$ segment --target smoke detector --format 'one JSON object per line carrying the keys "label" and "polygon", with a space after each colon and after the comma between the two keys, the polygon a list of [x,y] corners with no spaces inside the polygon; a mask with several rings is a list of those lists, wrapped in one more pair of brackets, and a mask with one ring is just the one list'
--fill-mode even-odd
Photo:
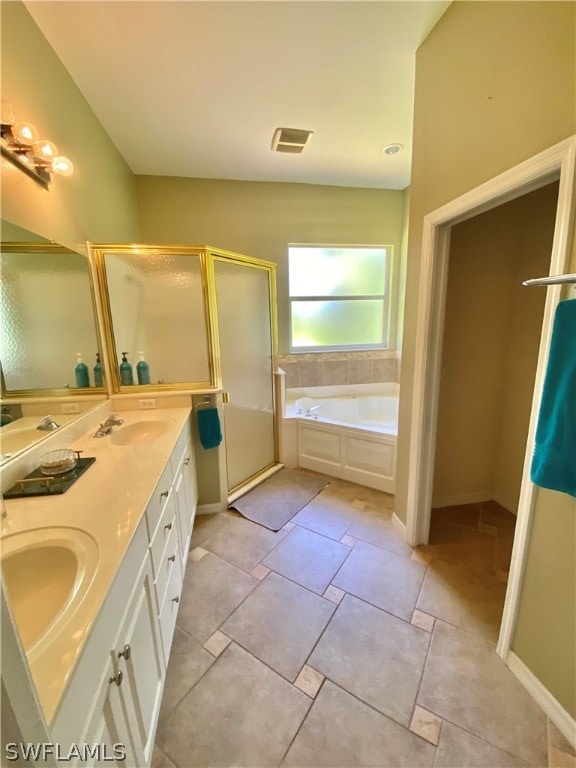
{"label": "smoke detector", "polygon": [[272,150],[278,152],[290,153],[297,154],[302,153],[309,143],[313,134],[313,131],[291,128],[276,128],[272,141]]}

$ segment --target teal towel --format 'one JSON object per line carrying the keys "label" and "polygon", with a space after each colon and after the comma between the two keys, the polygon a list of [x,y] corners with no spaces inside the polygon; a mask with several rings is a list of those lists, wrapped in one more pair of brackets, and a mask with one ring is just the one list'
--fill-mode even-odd
{"label": "teal towel", "polygon": [[540,407],[531,472],[532,482],[540,487],[563,492],[576,497],[576,299],[559,302],[555,316],[549,356]]}
{"label": "teal towel", "polygon": [[222,440],[222,435],[218,411],[216,407],[210,407],[197,410],[197,417],[200,439],[202,446],[206,449],[214,448],[219,446]]}

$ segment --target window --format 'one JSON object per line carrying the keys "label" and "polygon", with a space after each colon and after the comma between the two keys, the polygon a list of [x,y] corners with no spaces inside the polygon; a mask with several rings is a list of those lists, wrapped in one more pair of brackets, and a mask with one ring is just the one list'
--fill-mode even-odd
{"label": "window", "polygon": [[389,281],[391,247],[345,247],[289,246],[289,279],[291,352],[380,349],[388,347]]}

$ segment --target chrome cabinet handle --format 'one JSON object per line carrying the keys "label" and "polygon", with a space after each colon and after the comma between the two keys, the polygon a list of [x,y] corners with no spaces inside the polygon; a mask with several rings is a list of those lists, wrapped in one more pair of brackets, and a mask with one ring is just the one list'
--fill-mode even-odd
{"label": "chrome cabinet handle", "polygon": [[187,457],[184,461],[184,465],[188,466],[190,462],[190,457]]}
{"label": "chrome cabinet handle", "polygon": [[124,656],[125,660],[129,660],[131,656],[131,649],[130,645],[126,644],[125,644],[122,651],[118,653],[118,658],[123,658]]}
{"label": "chrome cabinet handle", "polygon": [[163,497],[167,498],[169,494],[169,492],[168,490],[160,493],[160,497],[162,498]]}
{"label": "chrome cabinet handle", "polygon": [[123,678],[123,674],[122,670],[119,670],[117,674],[109,678],[109,684],[115,683],[118,687],[122,684]]}
{"label": "chrome cabinet handle", "polygon": [[172,528],[172,523],[168,524],[167,523],[164,527],[164,530],[171,530]]}
{"label": "chrome cabinet handle", "polygon": [[181,597],[177,596],[173,598],[172,597],[172,602],[178,604],[180,600],[180,598]]}
{"label": "chrome cabinet handle", "polygon": [[171,562],[175,562],[176,557],[174,553],[172,556],[168,557],[168,561]]}

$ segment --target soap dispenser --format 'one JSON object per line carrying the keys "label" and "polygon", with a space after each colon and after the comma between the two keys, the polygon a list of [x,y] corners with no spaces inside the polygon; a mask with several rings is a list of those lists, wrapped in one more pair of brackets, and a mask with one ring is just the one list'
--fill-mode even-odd
{"label": "soap dispenser", "polygon": [[77,363],[75,367],[75,379],[77,388],[85,388],[90,386],[89,379],[89,374],[87,365],[82,362],[82,353],[78,352],[77,355]]}
{"label": "soap dispenser", "polygon": [[122,362],[119,367],[120,373],[120,380],[122,385],[133,385],[133,372],[131,364],[127,361],[127,352],[122,352]]}
{"label": "soap dispenser", "polygon": [[140,385],[145,384],[150,384],[150,372],[148,363],[144,360],[144,354],[141,350],[139,354],[140,359],[136,367],[137,373],[138,382]]}
{"label": "soap dispenser", "polygon": [[103,385],[102,369],[100,359],[100,354],[96,352],[96,363],[93,368],[94,378],[94,385],[97,387],[102,387]]}

